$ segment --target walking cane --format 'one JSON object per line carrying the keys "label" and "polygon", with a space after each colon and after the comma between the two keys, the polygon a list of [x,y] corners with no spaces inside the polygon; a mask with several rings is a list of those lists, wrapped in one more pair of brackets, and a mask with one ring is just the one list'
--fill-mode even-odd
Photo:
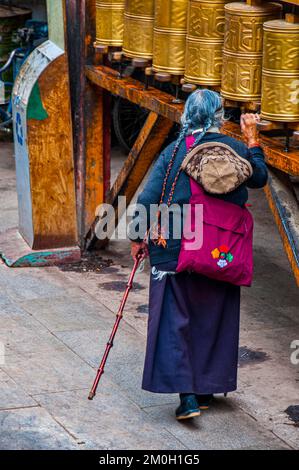
{"label": "walking cane", "polygon": [[122,299],[111,334],[108,343],[107,341],[106,349],[102,358],[102,360],[98,369],[97,374],[90,392],[88,398],[90,400],[92,400],[96,394],[96,391],[101,377],[104,372],[104,368],[111,348],[113,347],[113,342],[121,320],[123,316],[123,311],[130,291],[132,287],[134,277],[138,267],[142,255],[138,253],[131,273],[127,285],[126,290]]}

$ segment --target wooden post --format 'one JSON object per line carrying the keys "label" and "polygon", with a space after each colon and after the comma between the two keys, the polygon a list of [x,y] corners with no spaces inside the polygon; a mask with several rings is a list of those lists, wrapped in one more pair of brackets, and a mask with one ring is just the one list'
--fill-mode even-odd
{"label": "wooden post", "polygon": [[104,90],[97,87],[91,83],[87,82],[85,92],[85,117],[86,139],[86,168],[85,191],[84,222],[84,237],[95,217],[97,207],[106,200],[108,192],[110,189],[110,117],[111,113],[110,108],[110,95]]}
{"label": "wooden post", "polygon": [[[105,232],[108,238],[110,238],[119,220],[123,214],[125,207],[118,207],[118,196],[125,196],[126,200],[126,207],[129,205],[139,186],[161,148],[173,125],[172,121],[153,112],[150,112],[146,121],[117,178],[113,186],[107,196],[106,201],[116,209],[115,216],[110,225]],[[105,241],[98,241],[96,235],[97,230],[101,230],[101,219],[97,216],[93,221],[86,239],[86,248],[91,249],[96,246],[101,247]]]}
{"label": "wooden post", "polygon": [[74,155],[75,173],[76,203],[77,216],[78,236],[80,245],[82,245],[82,238],[84,231],[85,178],[85,137],[84,114],[84,105],[85,75],[84,69],[86,62],[85,29],[85,18],[86,8],[85,1],[70,0],[66,0],[66,15],[67,45],[69,62],[70,80],[71,104],[73,128]]}
{"label": "wooden post", "polygon": [[104,90],[96,86],[85,77],[85,66],[94,64],[97,58],[95,52],[94,45],[96,38],[96,8],[94,0],[66,0],[67,14],[67,30],[72,100],[72,111],[74,126],[74,146],[76,177],[76,193],[78,228],[80,245],[83,249],[85,235],[95,216],[96,207],[104,201],[110,188],[110,94]]}

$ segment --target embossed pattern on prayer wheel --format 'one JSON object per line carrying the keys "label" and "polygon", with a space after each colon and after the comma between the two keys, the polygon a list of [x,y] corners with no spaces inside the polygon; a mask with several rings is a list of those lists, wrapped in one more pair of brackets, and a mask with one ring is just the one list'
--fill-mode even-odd
{"label": "embossed pattern on prayer wheel", "polygon": [[157,72],[165,72],[174,75],[183,75],[185,68],[185,51],[187,27],[187,18],[188,0],[156,0],[155,5],[155,20],[154,31],[153,54],[153,69]]}
{"label": "embossed pattern on prayer wheel", "polygon": [[261,79],[262,65],[263,43],[263,22],[270,20],[275,19],[280,17],[282,9],[281,5],[274,3],[265,3],[253,5],[238,2],[236,3],[230,3],[225,5],[225,28],[221,92],[224,97],[239,101],[248,101],[259,100],[261,96]]}
{"label": "embossed pattern on prayer wheel", "polygon": [[274,121],[295,122],[299,121],[299,23],[290,23],[283,20],[275,20],[264,23],[264,48],[262,78],[262,104],[261,113],[263,118]]}
{"label": "embossed pattern on prayer wheel", "polygon": [[101,1],[96,1],[96,39],[97,43],[112,46],[121,46],[123,43],[123,26],[124,22],[123,17],[125,0],[103,0]]}
{"label": "embossed pattern on prayer wheel", "polygon": [[189,0],[186,45],[186,51],[185,80],[190,83],[210,85],[221,85],[222,52],[224,37],[224,27],[225,23],[224,10],[225,0]]}
{"label": "embossed pattern on prayer wheel", "polygon": [[134,58],[137,57],[149,59],[152,59],[153,43],[154,9],[154,0],[126,0],[125,4],[124,25],[124,34],[123,51],[126,56]]}

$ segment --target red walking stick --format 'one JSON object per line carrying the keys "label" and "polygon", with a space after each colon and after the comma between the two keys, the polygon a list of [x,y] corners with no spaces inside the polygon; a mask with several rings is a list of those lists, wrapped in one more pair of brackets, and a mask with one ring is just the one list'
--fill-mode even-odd
{"label": "red walking stick", "polygon": [[141,259],[141,255],[139,254],[136,259],[131,273],[127,285],[126,290],[122,299],[111,334],[108,343],[107,341],[106,349],[103,356],[102,360],[98,369],[97,374],[90,392],[88,398],[90,400],[92,400],[96,394],[96,391],[101,377],[104,372],[104,368],[111,348],[113,347],[113,342],[121,320],[123,316],[123,311],[130,291],[132,287],[134,277]]}

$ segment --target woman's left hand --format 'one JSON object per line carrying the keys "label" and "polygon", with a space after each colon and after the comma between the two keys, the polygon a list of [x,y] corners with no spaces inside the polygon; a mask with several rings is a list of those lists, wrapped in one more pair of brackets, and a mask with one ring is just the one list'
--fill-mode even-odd
{"label": "woman's left hand", "polygon": [[133,242],[132,240],[131,245],[131,255],[136,262],[137,258],[137,255],[141,255],[140,260],[141,261],[147,257],[149,255],[148,250],[148,245],[144,242]]}

